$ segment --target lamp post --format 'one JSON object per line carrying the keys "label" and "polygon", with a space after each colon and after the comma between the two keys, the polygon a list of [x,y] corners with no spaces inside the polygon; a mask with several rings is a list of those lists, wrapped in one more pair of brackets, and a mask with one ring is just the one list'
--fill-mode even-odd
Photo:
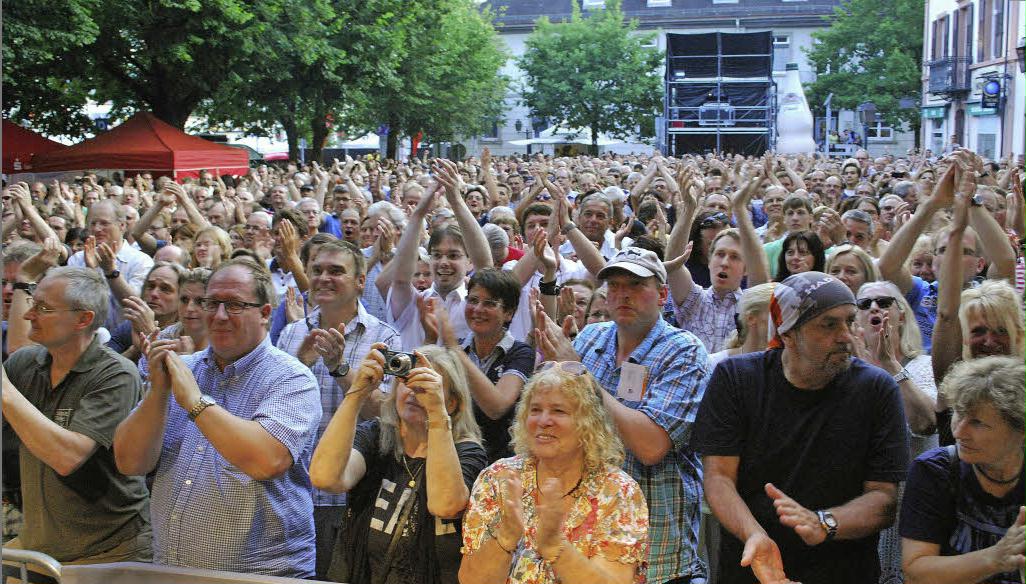
{"label": "lamp post", "polygon": [[[515,129],[518,133],[523,132],[525,133],[525,139],[529,141],[532,137],[532,132],[530,123],[525,125],[523,121],[519,119],[515,121]],[[527,149],[526,151],[527,155],[531,155],[531,145],[529,142],[526,147]]]}

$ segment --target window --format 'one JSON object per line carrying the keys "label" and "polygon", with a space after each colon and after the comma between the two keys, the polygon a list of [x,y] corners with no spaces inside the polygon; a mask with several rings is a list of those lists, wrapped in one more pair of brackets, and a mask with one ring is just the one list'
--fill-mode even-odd
{"label": "window", "polygon": [[[990,27],[991,7],[993,0],[978,0],[978,21],[977,46],[977,61],[984,61],[990,59]],[[999,4],[1004,0],[996,0]]]}
{"label": "window", "polygon": [[713,5],[714,4],[737,4],[739,0],[712,0]]}
{"label": "window", "polygon": [[948,56],[949,38],[949,16],[946,15],[933,21],[932,32],[931,57],[934,60],[943,58]]}
{"label": "window", "polygon": [[773,47],[790,47],[790,35],[773,35]]}
{"label": "window", "polygon": [[672,7],[672,0],[647,0],[646,4],[648,8],[667,7]]}
{"label": "window", "polygon": [[1006,50],[1004,46],[1004,0],[994,0],[992,20],[992,31],[993,45],[992,54],[994,58],[1005,57]]}
{"label": "window", "polygon": [[876,123],[868,126],[867,129],[868,138],[880,141],[890,141],[894,139],[894,135],[893,128],[884,124],[883,122],[877,121]]}
{"label": "window", "polygon": [[489,129],[481,135],[481,138],[485,140],[494,140],[499,138],[499,134],[500,126],[498,121],[493,121]]}
{"label": "window", "polygon": [[587,9],[604,8],[605,4],[605,0],[582,0],[582,4],[583,8]]}

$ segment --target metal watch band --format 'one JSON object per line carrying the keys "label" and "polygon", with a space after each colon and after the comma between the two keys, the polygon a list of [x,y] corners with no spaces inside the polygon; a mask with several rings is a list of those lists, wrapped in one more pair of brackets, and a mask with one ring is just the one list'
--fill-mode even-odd
{"label": "metal watch band", "polygon": [[202,395],[196,403],[190,410],[188,414],[189,419],[193,421],[207,408],[213,405],[216,405],[216,401],[208,395]]}

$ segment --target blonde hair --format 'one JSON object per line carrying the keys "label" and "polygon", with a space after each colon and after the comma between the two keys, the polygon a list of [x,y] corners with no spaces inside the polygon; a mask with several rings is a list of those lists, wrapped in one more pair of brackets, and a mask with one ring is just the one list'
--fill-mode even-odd
{"label": "blonde hair", "polygon": [[865,250],[858,246],[851,244],[846,244],[834,247],[832,252],[826,260],[824,268],[824,272],[829,274],[836,259],[843,254],[850,254],[855,256],[863,270],[865,283],[879,281],[880,277],[879,271],[870,255]]}
{"label": "blonde hair", "polygon": [[1021,357],[1009,356],[990,356],[981,358],[965,360],[953,366],[942,382],[940,392],[951,406],[955,413],[961,417],[979,405],[989,403],[995,408],[1010,427],[1020,433],[1024,432],[1024,400],[1023,381],[1026,368]]}
{"label": "blonde hair", "polygon": [[523,456],[533,456],[530,447],[531,441],[526,427],[532,399],[537,391],[545,389],[556,389],[569,398],[574,407],[573,418],[584,455],[585,468],[594,469],[606,464],[618,467],[622,465],[625,455],[624,448],[600,394],[603,390],[591,374],[577,375],[564,371],[558,366],[536,373],[525,387],[516,408],[514,422],[510,429],[512,446],[516,454]]}
{"label": "blonde hair", "polygon": [[[426,345],[415,349],[430,361],[432,369],[442,377],[443,390],[448,394],[445,398],[451,397],[456,399],[456,410],[451,414],[452,434],[455,443],[464,442],[473,442],[480,445],[482,441],[480,429],[472,413],[468,379],[462,364],[454,350],[435,345]],[[394,379],[391,394],[381,405],[380,421],[381,429],[379,448],[383,455],[392,454],[397,460],[401,460],[404,453],[399,428],[400,421],[396,405],[396,386],[400,380]]]}
{"label": "blonde hair", "polygon": [[856,297],[860,297],[866,288],[872,286],[884,287],[895,300],[903,318],[898,327],[900,338],[900,349],[905,357],[911,359],[917,357],[923,353],[921,330],[916,320],[915,315],[910,305],[898,288],[894,283],[884,280],[863,283]]}
{"label": "blonde hair", "polygon": [[215,267],[222,262],[230,259],[233,251],[230,238],[227,232],[220,227],[211,225],[199,230],[195,235],[193,248],[190,252],[193,265],[200,266],[196,255],[195,242],[199,240],[204,234],[210,234],[216,242],[220,250],[220,255],[215,257],[215,262],[212,267]]}
{"label": "blonde hair", "polygon": [[748,316],[754,316],[761,312],[768,313],[770,303],[777,283],[770,282],[751,287],[745,290],[737,307],[737,322],[736,330],[731,332],[726,341],[725,349],[740,348],[746,340],[749,332],[746,320]]}
{"label": "blonde hair", "polygon": [[1021,359],[1026,351],[1024,345],[1024,315],[1022,298],[1010,284],[1003,280],[986,280],[977,287],[967,289],[962,292],[959,316],[963,340],[963,359],[973,359],[968,341],[970,336],[969,321],[972,316],[980,316],[991,326],[1004,328],[1007,332],[1013,353]]}

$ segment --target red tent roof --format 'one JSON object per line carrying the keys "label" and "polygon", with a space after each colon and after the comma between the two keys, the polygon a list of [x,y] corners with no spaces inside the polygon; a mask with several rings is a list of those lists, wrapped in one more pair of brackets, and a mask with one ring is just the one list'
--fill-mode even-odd
{"label": "red tent roof", "polygon": [[109,131],[63,150],[38,157],[34,163],[33,172],[83,171],[88,170],[119,170],[129,172],[146,171],[176,177],[197,176],[200,169],[220,170],[221,174],[245,175],[248,171],[248,156],[245,151],[191,136],[158,119],[150,112],[141,112]]}
{"label": "red tent roof", "polygon": [[[53,141],[3,118],[2,125],[2,171],[9,174],[32,171],[33,156],[66,148],[63,144]],[[17,159],[21,165],[21,169],[15,169],[14,161]]]}

